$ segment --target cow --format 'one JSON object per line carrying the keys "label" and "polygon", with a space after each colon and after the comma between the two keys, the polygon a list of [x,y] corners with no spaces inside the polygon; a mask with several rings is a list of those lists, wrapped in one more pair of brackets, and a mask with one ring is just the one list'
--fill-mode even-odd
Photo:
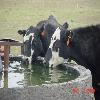
{"label": "cow", "polygon": [[67,22],[62,25],[60,25],[57,21],[54,16],[51,15],[47,20],[40,21],[36,26],[36,27],[31,26],[26,30],[20,30],[17,32],[21,35],[23,35],[24,39],[25,48],[24,52],[25,51],[24,55],[28,56],[30,60],[31,63],[34,63],[38,60],[36,60],[38,56],[44,57],[48,49],[50,42],[52,36],[57,27],[61,27],[68,28],[68,24]]}
{"label": "cow", "polygon": [[99,100],[100,98],[100,24],[96,24],[98,25],[94,25],[83,27],[77,28],[69,30],[63,29],[65,28],[60,28],[58,27],[54,33],[51,39],[51,42],[47,51],[45,58],[46,61],[49,62],[49,67],[54,67],[64,62],[64,59],[68,59],[69,58],[73,60],[78,64],[83,66],[90,70],[92,74],[92,83],[93,87],[95,90],[94,97],[95,95],[95,100]]}

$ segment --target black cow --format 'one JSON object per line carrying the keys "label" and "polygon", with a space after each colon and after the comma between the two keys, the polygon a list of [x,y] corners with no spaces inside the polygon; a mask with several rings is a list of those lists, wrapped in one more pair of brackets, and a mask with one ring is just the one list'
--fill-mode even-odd
{"label": "black cow", "polygon": [[24,38],[25,50],[25,55],[31,58],[30,59],[30,61],[32,57],[32,61],[31,61],[32,63],[36,62],[36,58],[39,56],[44,57],[46,53],[49,46],[52,35],[58,26],[59,27],[66,27],[67,29],[68,25],[66,22],[63,26],[60,25],[54,17],[55,16],[50,15],[52,16],[48,16],[50,17],[46,20],[39,22],[36,27],[31,26],[26,30],[19,30],[18,32],[21,36],[22,34]]}
{"label": "black cow", "polygon": [[71,59],[75,61],[79,64],[87,68],[91,71],[92,75],[92,79],[93,87],[96,91],[95,94],[95,100],[99,100],[100,98],[100,24],[96,25],[94,25],[81,28],[77,28],[72,30],[67,30],[63,28],[57,28],[51,39],[51,42],[49,48],[45,57],[46,61],[48,61],[50,67],[59,65],[59,64],[63,63],[64,59],[70,58]]}

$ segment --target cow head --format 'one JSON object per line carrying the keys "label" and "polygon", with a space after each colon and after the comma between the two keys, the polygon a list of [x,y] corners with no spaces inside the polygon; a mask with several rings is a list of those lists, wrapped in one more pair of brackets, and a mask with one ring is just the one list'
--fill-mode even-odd
{"label": "cow head", "polygon": [[58,27],[54,33],[51,39],[51,42],[48,50],[45,57],[46,62],[50,63],[49,64],[49,67],[54,67],[64,62],[64,59],[67,59],[69,56],[69,47],[67,45],[68,40],[69,42],[68,37],[70,35],[67,35],[71,32],[69,31],[68,31],[65,29],[61,29]]}
{"label": "cow head", "polygon": [[50,44],[51,38],[53,34],[57,28],[58,27],[63,27],[67,29],[68,27],[68,23],[66,22],[62,25],[59,24],[56,19],[53,15],[50,16],[49,17],[47,20],[40,21],[37,25],[36,27],[41,31],[40,33],[40,37],[44,51],[44,57]]}
{"label": "cow head", "polygon": [[[56,29],[57,29],[57,27],[62,27],[66,29],[68,28],[68,23],[66,22],[63,25],[60,25],[56,19],[53,15],[50,15],[49,18],[46,20],[45,21],[42,21],[39,23],[38,26],[41,26],[41,27],[39,27],[42,30],[42,34],[43,34],[42,36],[45,35],[46,38],[47,38],[47,43],[49,48],[50,42],[51,41],[51,38]],[[40,23],[41,25],[39,25]],[[41,23],[42,22],[42,24]]]}
{"label": "cow head", "polygon": [[[24,55],[28,57],[31,55],[31,40],[30,36],[29,31],[32,27],[33,26],[30,27],[26,30],[18,30],[18,34],[22,35],[24,39],[23,38],[24,48]],[[26,40],[26,38],[27,38],[27,39]],[[29,40],[29,38],[30,38],[30,39]]]}
{"label": "cow head", "polygon": [[30,26],[26,31],[20,30],[17,32],[20,33],[22,35],[23,33],[24,39],[23,38],[24,46],[24,55],[28,57],[30,57],[30,61],[32,58],[32,62],[34,60],[35,61],[37,56],[39,55],[42,50],[42,44],[40,38],[40,30],[36,27]]}

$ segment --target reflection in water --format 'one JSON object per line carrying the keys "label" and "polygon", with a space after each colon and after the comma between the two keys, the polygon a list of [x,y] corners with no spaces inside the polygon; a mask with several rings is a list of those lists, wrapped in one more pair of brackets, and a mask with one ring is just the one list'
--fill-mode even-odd
{"label": "reflection in water", "polygon": [[79,74],[76,72],[75,71],[73,75],[73,71],[68,70],[64,67],[63,69],[62,66],[59,70],[59,67],[54,69],[46,68],[46,67],[42,65],[38,65],[28,66],[21,65],[21,63],[15,62],[11,63],[10,64],[9,70],[8,72],[4,72],[3,75],[1,72],[0,79],[1,80],[0,83],[1,81],[0,87],[3,88],[3,87],[6,88],[21,87],[32,86],[44,84],[48,84],[62,82],[66,82],[70,80],[75,79],[77,77],[78,77]]}
{"label": "reflection in water", "polygon": [[45,66],[40,66],[36,65],[38,66],[32,66],[31,72],[26,73],[28,72],[26,71],[25,70],[24,77],[26,79],[24,79],[26,83],[26,86],[29,85],[27,86],[40,85],[46,81],[49,76],[49,69],[44,67]]}
{"label": "reflection in water", "polygon": [[2,85],[2,72],[0,72],[0,88]]}

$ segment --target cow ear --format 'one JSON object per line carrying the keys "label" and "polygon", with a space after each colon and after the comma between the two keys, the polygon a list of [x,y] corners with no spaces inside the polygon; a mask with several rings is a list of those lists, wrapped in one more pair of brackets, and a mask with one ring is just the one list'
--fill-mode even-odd
{"label": "cow ear", "polygon": [[63,25],[63,28],[67,29],[69,25],[66,21]]}
{"label": "cow ear", "polygon": [[22,35],[23,33],[23,31],[22,30],[18,30],[18,34]]}
{"label": "cow ear", "polygon": [[73,36],[73,32],[70,30],[66,30],[65,35],[67,36],[65,37],[71,36],[72,37]]}
{"label": "cow ear", "polygon": [[18,34],[25,36],[24,35],[26,34],[26,30],[18,30]]}

